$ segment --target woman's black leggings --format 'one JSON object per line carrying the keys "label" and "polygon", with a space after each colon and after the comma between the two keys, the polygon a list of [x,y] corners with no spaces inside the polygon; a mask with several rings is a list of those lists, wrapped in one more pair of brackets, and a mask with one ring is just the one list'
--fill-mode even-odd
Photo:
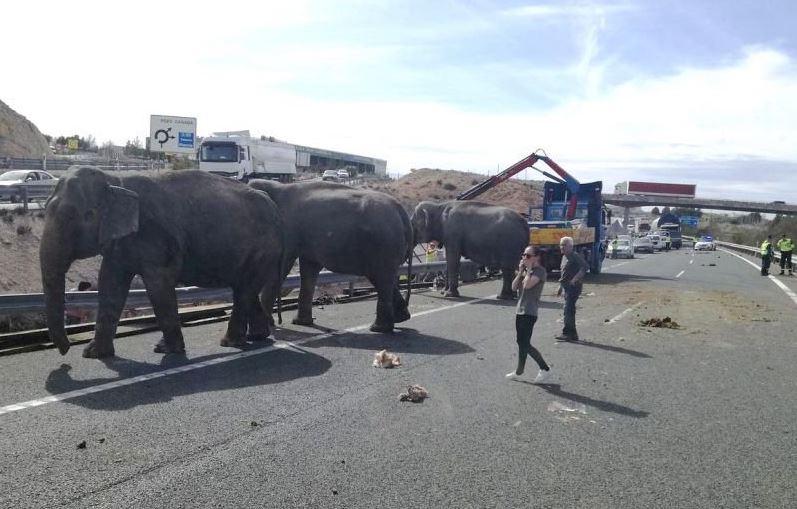
{"label": "woman's black leggings", "polygon": [[538,350],[532,346],[530,342],[537,316],[518,314],[516,317],[516,327],[518,350],[518,367],[516,371],[518,375],[523,373],[527,355],[532,357],[538,365],[541,370],[548,371],[549,367]]}

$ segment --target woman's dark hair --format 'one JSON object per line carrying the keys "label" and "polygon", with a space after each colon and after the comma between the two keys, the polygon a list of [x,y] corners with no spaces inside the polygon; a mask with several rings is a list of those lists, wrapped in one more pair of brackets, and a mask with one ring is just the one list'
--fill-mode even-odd
{"label": "woman's dark hair", "polygon": [[538,248],[534,247],[534,255],[538,257],[540,266],[545,267],[545,260],[546,254],[545,250]]}

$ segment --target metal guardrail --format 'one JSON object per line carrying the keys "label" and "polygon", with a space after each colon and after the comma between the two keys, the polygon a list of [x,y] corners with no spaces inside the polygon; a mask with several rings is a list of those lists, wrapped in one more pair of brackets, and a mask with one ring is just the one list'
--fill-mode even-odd
{"label": "metal guardrail", "polygon": [[[0,295],[0,315],[33,312],[41,312],[45,310],[44,293],[28,293],[26,294],[10,294]],[[228,288],[208,288],[187,287],[176,289],[178,303],[185,304],[203,301],[232,301],[232,291]],[[84,292],[65,292],[65,308],[97,309],[98,305],[97,291],[88,291]],[[336,273],[322,270],[316,283],[320,286],[334,284],[351,284],[365,279],[364,277]],[[130,290],[126,302],[126,307],[151,307],[150,302],[145,290]],[[446,261],[421,264],[413,264],[413,276],[446,270]],[[295,289],[300,287],[300,275],[289,275],[283,283],[283,289]],[[468,270],[474,271],[478,268],[474,262],[463,260],[460,264],[460,273],[463,274]],[[407,266],[400,267],[399,276],[406,275]]]}
{"label": "metal guardrail", "polygon": [[[751,255],[759,259],[761,256],[759,247],[749,246],[737,244],[721,241],[715,241],[716,244],[733,250],[742,252],[746,254]],[[774,251],[773,261],[780,261],[780,251]]]}
{"label": "metal guardrail", "polygon": [[31,200],[46,200],[52,193],[57,185],[57,181],[52,183],[39,181],[35,182],[22,183],[9,186],[0,186],[0,201],[7,200],[14,198],[18,201],[24,210],[28,210],[28,202]]}
{"label": "metal guardrail", "polygon": [[63,171],[74,165],[91,166],[105,169],[116,170],[151,169],[154,167],[159,167],[160,163],[154,160],[124,161],[112,159],[84,159],[62,158],[54,156],[45,158],[22,158],[0,157],[0,169],[58,171]]}

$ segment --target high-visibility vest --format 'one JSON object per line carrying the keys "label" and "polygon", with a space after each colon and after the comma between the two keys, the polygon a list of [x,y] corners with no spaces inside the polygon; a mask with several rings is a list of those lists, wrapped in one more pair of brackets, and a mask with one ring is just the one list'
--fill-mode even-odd
{"label": "high-visibility vest", "polygon": [[784,252],[793,251],[794,247],[794,245],[793,241],[789,238],[784,238],[786,239],[780,239],[777,244],[779,251]]}
{"label": "high-visibility vest", "polygon": [[760,253],[762,256],[770,254],[771,244],[768,240],[764,240],[762,244],[760,249]]}

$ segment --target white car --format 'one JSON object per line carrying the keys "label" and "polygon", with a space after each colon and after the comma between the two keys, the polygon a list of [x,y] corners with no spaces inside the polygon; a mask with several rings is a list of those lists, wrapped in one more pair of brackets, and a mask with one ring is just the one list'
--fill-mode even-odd
{"label": "white car", "polygon": [[650,239],[653,249],[656,250],[661,250],[664,246],[664,244],[660,236],[656,234],[650,234],[646,236]]}
{"label": "white car", "polygon": [[610,258],[634,258],[634,247],[629,239],[619,238],[615,241],[610,241],[607,252]]}
{"label": "white car", "polygon": [[[8,188],[21,184],[50,186],[55,184],[58,179],[48,172],[37,170],[11,170],[0,175],[0,188]],[[11,202],[15,203],[21,200],[21,196],[10,192],[7,194],[4,189],[0,193],[3,197],[8,196]]]}
{"label": "white car", "polygon": [[322,175],[322,181],[332,181],[336,182],[340,180],[339,179],[338,172],[335,170],[325,170]]}
{"label": "white car", "polygon": [[714,243],[712,238],[702,237],[694,243],[694,250],[698,251],[707,250],[716,250],[716,247]]}
{"label": "white car", "polygon": [[634,239],[634,252],[644,251],[649,253],[653,253],[654,251],[653,245],[649,237],[645,236]]}
{"label": "white car", "polygon": [[347,170],[343,169],[339,169],[338,171],[337,169],[337,175],[339,179],[341,179],[346,180],[350,178],[349,172]]}

